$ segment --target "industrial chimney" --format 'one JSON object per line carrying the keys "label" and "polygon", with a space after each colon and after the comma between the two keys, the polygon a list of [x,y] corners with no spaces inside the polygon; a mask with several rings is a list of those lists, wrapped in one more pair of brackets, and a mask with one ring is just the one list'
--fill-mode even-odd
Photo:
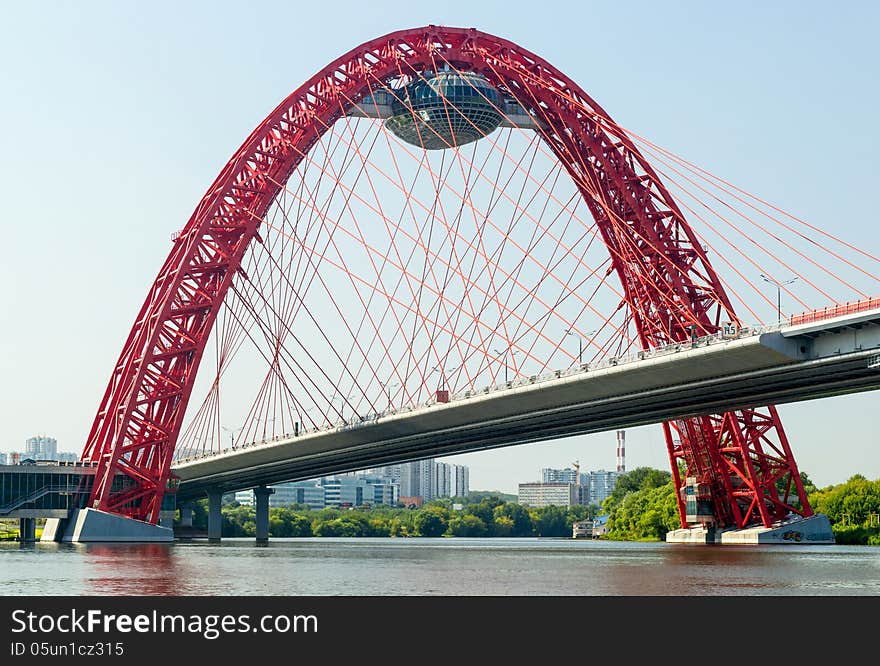
{"label": "industrial chimney", "polygon": [[616,470],[619,474],[625,472],[625,431],[621,430],[617,430],[617,466]]}

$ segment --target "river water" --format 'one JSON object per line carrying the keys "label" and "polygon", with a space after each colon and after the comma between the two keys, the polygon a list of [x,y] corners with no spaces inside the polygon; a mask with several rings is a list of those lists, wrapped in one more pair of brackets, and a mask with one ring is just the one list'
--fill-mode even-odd
{"label": "river water", "polygon": [[493,595],[880,595],[880,548],[852,546],[702,546],[559,539],[439,539],[304,538],[271,540],[268,544],[257,544],[251,539],[226,539],[218,545],[199,539],[164,545],[0,543],[0,596],[33,595]]}

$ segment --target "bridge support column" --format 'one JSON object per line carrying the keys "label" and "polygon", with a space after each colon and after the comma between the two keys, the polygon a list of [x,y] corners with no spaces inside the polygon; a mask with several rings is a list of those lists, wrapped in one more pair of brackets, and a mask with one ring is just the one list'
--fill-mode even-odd
{"label": "bridge support column", "polygon": [[30,543],[36,541],[36,518],[19,518],[19,541],[23,543]]}
{"label": "bridge support column", "polygon": [[208,538],[212,541],[220,541],[222,534],[222,522],[221,503],[223,493],[220,491],[208,491]]}
{"label": "bridge support column", "polygon": [[261,486],[253,490],[255,500],[256,518],[256,542],[264,542],[268,541],[269,533],[269,496],[275,493],[274,489],[265,486]]}
{"label": "bridge support column", "polygon": [[184,502],[179,507],[180,516],[179,523],[180,527],[185,528],[192,528],[193,522],[193,506],[192,502]]}

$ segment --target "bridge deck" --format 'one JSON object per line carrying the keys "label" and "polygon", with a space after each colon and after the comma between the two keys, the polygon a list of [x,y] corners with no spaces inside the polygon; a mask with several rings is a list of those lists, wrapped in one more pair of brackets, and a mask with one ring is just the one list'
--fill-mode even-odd
{"label": "bridge deck", "polygon": [[227,491],[440,455],[447,455],[658,422],[671,419],[750,406],[822,397],[852,391],[880,388],[880,373],[869,364],[880,348],[880,310],[857,314],[858,322],[838,318],[822,328],[799,333],[790,327],[728,340],[710,338],[649,352],[627,359],[610,359],[600,364],[454,396],[449,403],[429,404],[292,436],[176,463],[174,471],[182,478],[178,498],[197,496],[211,488]]}

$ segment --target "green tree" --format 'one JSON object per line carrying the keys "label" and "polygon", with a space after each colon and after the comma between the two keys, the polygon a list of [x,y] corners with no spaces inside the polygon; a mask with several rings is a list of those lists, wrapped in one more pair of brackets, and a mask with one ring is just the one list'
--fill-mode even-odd
{"label": "green tree", "polygon": [[612,509],[622,501],[627,494],[641,490],[660,487],[670,482],[672,477],[670,472],[647,467],[639,467],[618,477],[611,495],[603,502],[602,509],[610,513]]}
{"label": "green tree", "polygon": [[311,520],[306,516],[295,512],[289,508],[285,507],[270,508],[269,527],[270,536],[278,538],[299,537],[303,537],[312,536]]}
{"label": "green tree", "polygon": [[378,537],[387,537],[391,535],[390,521],[383,517],[376,517],[369,519],[369,536]]}
{"label": "green tree", "polygon": [[493,519],[493,527],[492,531],[494,536],[503,537],[508,537],[512,535],[514,524],[512,519],[504,515],[499,515]]}
{"label": "green tree", "polygon": [[497,504],[507,502],[517,502],[517,496],[500,492],[501,491],[470,491],[466,499],[467,504],[468,503],[476,504],[485,499],[489,499],[493,501]]}
{"label": "green tree", "polygon": [[569,520],[569,514],[565,507],[557,506],[547,506],[535,512],[535,532],[538,536],[545,537],[554,537],[571,536],[572,532],[572,521]]}
{"label": "green tree", "polygon": [[845,483],[815,491],[808,497],[814,512],[826,514],[831,522],[836,541],[843,544],[868,544],[875,545],[880,543],[880,479],[871,481],[859,474],[853,476]]}
{"label": "green tree", "polygon": [[488,531],[484,522],[477,516],[470,514],[457,515],[450,519],[448,527],[448,533],[457,537],[483,537],[487,535]]}
{"label": "green tree", "polygon": [[609,527],[608,538],[622,540],[664,540],[667,532],[680,526],[677,510],[677,504],[672,481],[658,487],[647,487],[637,491],[627,493],[619,503],[613,507],[609,517]]}
{"label": "green tree", "polygon": [[411,516],[396,516],[389,521],[389,536],[396,537],[416,536],[416,533]]}
{"label": "green tree", "polygon": [[509,536],[519,537],[532,536],[534,533],[534,529],[529,511],[523,506],[517,503],[506,503],[495,507],[493,514],[493,518],[497,524],[498,517],[505,517],[511,520],[512,524]]}
{"label": "green tree", "polygon": [[420,509],[416,514],[414,520],[414,526],[417,534],[421,536],[430,537],[437,537],[441,536],[447,531],[448,525],[448,513],[441,507],[434,506]]}
{"label": "green tree", "polygon": [[504,503],[499,497],[492,496],[490,497],[483,497],[479,502],[470,504],[465,507],[465,513],[478,517],[487,527],[487,536],[494,536],[494,509]]}

